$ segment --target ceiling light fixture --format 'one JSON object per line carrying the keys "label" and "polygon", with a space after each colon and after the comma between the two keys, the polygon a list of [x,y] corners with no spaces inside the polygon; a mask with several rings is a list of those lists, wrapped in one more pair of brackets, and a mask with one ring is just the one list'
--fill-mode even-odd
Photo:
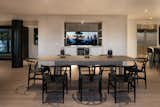
{"label": "ceiling light fixture", "polygon": [[145,8],[144,13],[148,13],[149,12],[147,8],[146,10]]}
{"label": "ceiling light fixture", "polygon": [[150,10],[146,8],[145,10],[144,8],[144,24],[152,24],[152,18],[153,20],[152,14]]}
{"label": "ceiling light fixture", "polygon": [[81,24],[84,24],[85,21],[83,20],[81,20]]}

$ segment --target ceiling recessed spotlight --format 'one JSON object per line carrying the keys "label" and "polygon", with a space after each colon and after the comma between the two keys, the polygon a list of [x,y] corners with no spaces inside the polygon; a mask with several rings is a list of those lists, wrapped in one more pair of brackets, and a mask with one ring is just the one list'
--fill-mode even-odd
{"label": "ceiling recessed spotlight", "polygon": [[152,18],[154,17],[149,17],[150,20],[154,19]]}
{"label": "ceiling recessed spotlight", "polygon": [[83,21],[82,19],[81,24],[84,24],[84,20]]}
{"label": "ceiling recessed spotlight", "polygon": [[144,13],[148,13],[149,11],[150,10],[146,9],[145,8]]}

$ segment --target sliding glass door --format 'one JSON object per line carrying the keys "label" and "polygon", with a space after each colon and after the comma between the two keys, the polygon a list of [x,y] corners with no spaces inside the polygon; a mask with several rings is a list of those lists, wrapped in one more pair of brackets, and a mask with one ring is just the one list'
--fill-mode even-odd
{"label": "sliding glass door", "polygon": [[138,24],[137,27],[137,56],[145,56],[147,53],[147,48],[150,46],[157,46],[157,25],[153,24],[147,25]]}

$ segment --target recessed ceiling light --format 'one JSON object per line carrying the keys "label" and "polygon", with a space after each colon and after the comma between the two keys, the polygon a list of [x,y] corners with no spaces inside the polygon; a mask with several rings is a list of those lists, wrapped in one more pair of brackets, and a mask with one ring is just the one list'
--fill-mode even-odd
{"label": "recessed ceiling light", "polygon": [[85,21],[83,20],[81,20],[81,24],[84,24]]}
{"label": "recessed ceiling light", "polygon": [[152,18],[154,17],[149,17],[150,20],[154,19]]}
{"label": "recessed ceiling light", "polygon": [[146,9],[145,8],[144,13],[148,13],[149,11],[150,10]]}

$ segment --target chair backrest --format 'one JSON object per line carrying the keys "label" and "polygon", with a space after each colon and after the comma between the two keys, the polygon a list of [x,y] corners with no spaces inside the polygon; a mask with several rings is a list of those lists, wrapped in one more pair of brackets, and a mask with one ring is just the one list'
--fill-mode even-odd
{"label": "chair backrest", "polygon": [[79,75],[88,74],[90,74],[90,70],[91,70],[89,66],[85,65],[78,65],[78,67]]}
{"label": "chair backrest", "polygon": [[84,75],[93,75],[91,76],[95,75],[99,75],[102,76],[103,70],[101,66],[94,65],[96,66],[90,65],[91,66],[85,65],[78,65],[79,72],[79,76]]}
{"label": "chair backrest", "polygon": [[132,66],[125,66],[124,69],[124,73],[125,71],[124,75],[127,81],[128,82],[136,79],[137,75],[138,70],[139,71],[136,64]]}
{"label": "chair backrest", "polygon": [[43,76],[47,76],[46,75],[48,76],[51,75],[50,70],[50,66],[43,65],[42,64],[40,69],[41,71]]}
{"label": "chair backrest", "polygon": [[154,48],[154,53],[156,54],[160,54],[160,49],[158,48]]}
{"label": "chair backrest", "polygon": [[38,71],[39,67],[38,66],[38,61],[36,61],[34,67],[35,71]]}
{"label": "chair backrest", "polygon": [[34,61],[28,61],[29,72],[32,72],[36,70],[34,69],[38,67],[36,67],[38,64],[38,62]]}
{"label": "chair backrest", "polygon": [[151,48],[147,48],[147,53],[153,53],[153,50]]}
{"label": "chair backrest", "polygon": [[50,75],[50,67],[45,65],[41,65],[41,68],[40,69],[42,73],[42,79],[43,77],[42,81],[43,79],[42,84],[43,86],[50,78],[49,79]]}
{"label": "chair backrest", "polygon": [[58,65],[54,66],[53,65],[54,75],[61,75],[65,74],[68,69],[68,66],[66,65],[59,65],[57,66]]}
{"label": "chair backrest", "polygon": [[148,60],[147,58],[136,58],[135,62],[136,60],[136,65],[139,72],[146,72],[146,64]]}
{"label": "chair backrest", "polygon": [[110,71],[110,73],[116,73],[116,68],[120,66],[114,65],[100,65],[102,71]]}

